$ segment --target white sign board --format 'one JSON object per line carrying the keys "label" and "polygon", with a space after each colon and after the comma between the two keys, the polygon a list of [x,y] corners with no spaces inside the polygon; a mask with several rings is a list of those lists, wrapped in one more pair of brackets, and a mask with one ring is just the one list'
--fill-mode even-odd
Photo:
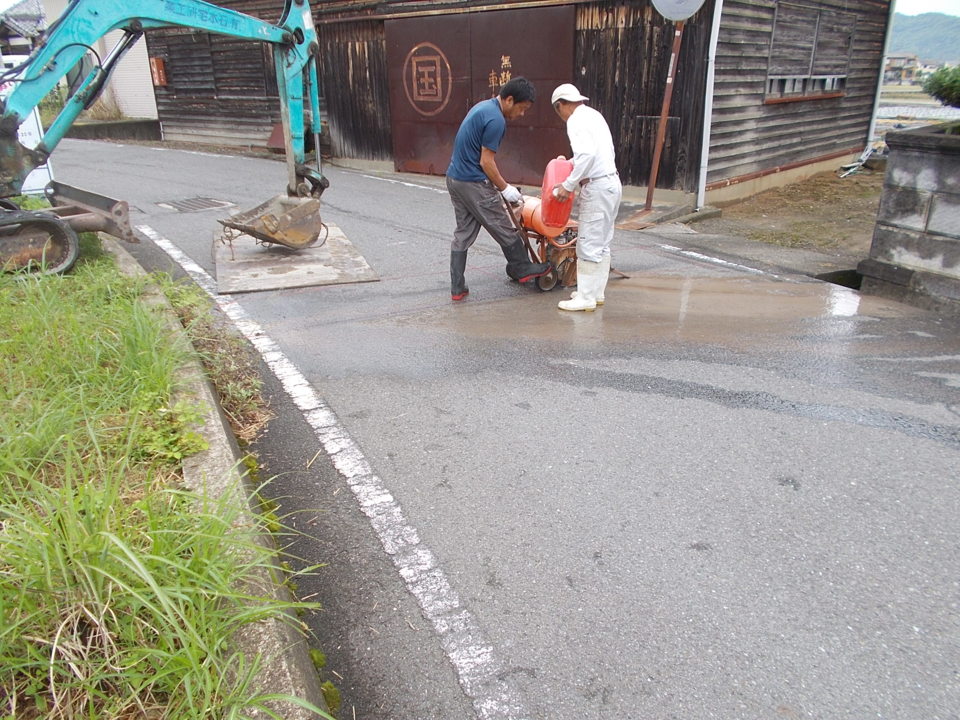
{"label": "white sign board", "polygon": [[[21,144],[28,148],[34,149],[42,140],[43,134],[38,109],[34,108],[18,129],[18,138]],[[53,178],[53,171],[48,159],[45,164],[36,168],[27,176],[21,191],[23,195],[43,194],[44,188]],[[5,83],[0,88],[0,97],[5,98],[13,89],[14,83]],[[15,57],[3,58],[2,64],[6,70],[14,66]]]}
{"label": "white sign board", "polygon": [[705,0],[652,0],[655,9],[665,18],[675,22],[686,20],[697,12],[703,5]]}

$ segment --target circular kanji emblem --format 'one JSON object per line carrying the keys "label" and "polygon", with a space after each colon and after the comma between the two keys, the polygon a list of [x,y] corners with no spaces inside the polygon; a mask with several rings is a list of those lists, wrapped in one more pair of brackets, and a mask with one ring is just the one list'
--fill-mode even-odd
{"label": "circular kanji emblem", "polygon": [[417,45],[407,54],[403,68],[403,86],[408,100],[413,108],[420,114],[428,117],[440,113],[446,106],[449,101],[452,87],[450,65],[441,49],[428,41]]}

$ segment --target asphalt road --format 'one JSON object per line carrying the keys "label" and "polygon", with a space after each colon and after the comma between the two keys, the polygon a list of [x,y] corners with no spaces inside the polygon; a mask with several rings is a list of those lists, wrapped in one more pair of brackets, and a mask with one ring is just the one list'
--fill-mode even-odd
{"label": "asphalt road", "polygon": [[[311,620],[345,700],[341,717],[368,720],[527,718],[541,720],[708,718],[946,719],[960,717],[959,526],[960,511],[960,325],[951,319],[790,274],[765,272],[711,258],[708,238],[674,227],[616,234],[613,265],[631,277],[609,281],[606,306],[591,314],[557,312],[561,291],[542,293],[508,282],[494,242],[483,234],[469,257],[470,299],[453,305],[448,296],[448,246],[454,218],[440,179],[331,167],[323,219],[340,227],[379,275],[380,282],[241,294],[219,300],[262,352],[276,419],[258,445],[265,473],[290,525],[305,534],[292,546],[305,563],[327,563],[299,588],[325,605]],[[131,249],[146,267],[180,269],[171,254],[201,283],[215,272],[210,245],[223,211],[181,213],[157,204],[201,196],[252,207],[284,187],[285,167],[276,161],[67,140],[52,157],[56,179],[127,200],[145,242]]]}

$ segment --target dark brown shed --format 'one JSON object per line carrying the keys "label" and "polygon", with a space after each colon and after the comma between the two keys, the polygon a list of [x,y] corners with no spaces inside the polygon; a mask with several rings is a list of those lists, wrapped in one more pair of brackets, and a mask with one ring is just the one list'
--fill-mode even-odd
{"label": "dark brown shed", "polygon": [[[535,81],[544,99],[557,82],[572,80],[611,123],[624,182],[646,185],[668,70],[674,23],[663,18],[648,0],[426,0],[417,3],[398,0],[314,0],[313,11],[320,39],[323,106],[335,156],[392,161],[398,170],[443,174],[455,126],[471,104],[493,94],[503,79],[522,73]],[[859,153],[868,144],[890,10],[888,0],[709,0],[686,22],[657,187],[716,196],[771,174]],[[149,55],[164,59],[168,84],[156,88],[159,115],[167,138],[263,145],[279,117],[270,54],[264,46],[183,30],[163,30],[149,33]],[[541,98],[537,111],[510,129],[502,152],[513,182],[535,183],[548,157],[568,151],[560,122]],[[231,0],[219,4],[275,22],[283,9],[279,0]],[[423,87],[411,86],[417,76]]]}

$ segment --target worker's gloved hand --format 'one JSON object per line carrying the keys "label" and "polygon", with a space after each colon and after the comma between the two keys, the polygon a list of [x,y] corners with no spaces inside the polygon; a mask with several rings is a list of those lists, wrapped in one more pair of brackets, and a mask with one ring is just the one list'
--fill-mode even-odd
{"label": "worker's gloved hand", "polygon": [[522,201],[522,196],[518,188],[508,184],[501,192],[504,198],[509,204],[514,205],[518,204]]}

